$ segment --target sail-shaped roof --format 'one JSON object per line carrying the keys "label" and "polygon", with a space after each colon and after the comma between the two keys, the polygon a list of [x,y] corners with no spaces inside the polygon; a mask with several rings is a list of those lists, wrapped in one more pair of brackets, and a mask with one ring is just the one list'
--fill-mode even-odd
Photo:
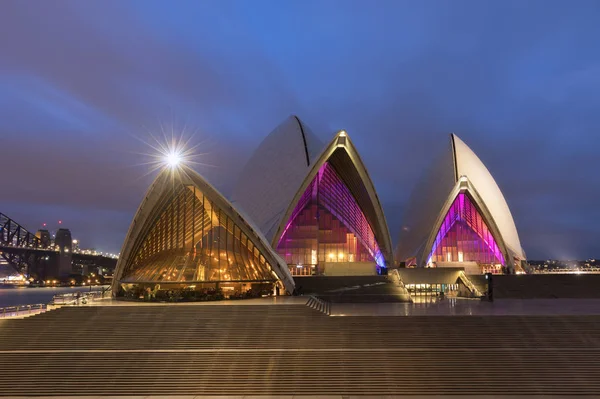
{"label": "sail-shaped roof", "polygon": [[[481,216],[480,230],[484,224],[493,236],[484,242],[494,242],[502,253],[497,259],[504,258],[510,263],[514,260],[525,260],[525,254],[521,246],[516,227],[507,203],[497,184],[484,164],[466,144],[454,134],[450,134],[450,147],[436,159],[416,186],[410,199],[401,229],[396,255],[398,261],[409,261],[421,266],[427,262],[433,251],[435,252],[437,239],[443,239],[440,231],[444,230],[444,223],[451,219],[452,209],[460,195],[467,193],[468,203],[473,205],[473,214]],[[455,212],[456,220],[460,219],[461,212]],[[453,227],[453,220],[447,228]],[[475,228],[474,232],[481,232]]]}
{"label": "sail-shaped roof", "polygon": [[[389,232],[383,210],[372,181],[356,149],[345,131],[339,131],[331,142],[325,146],[318,158],[312,163],[310,168],[303,178],[302,182],[297,186],[295,194],[288,204],[271,240],[272,247],[276,248],[298,210],[299,204],[303,203],[311,186],[321,181],[317,176],[327,175],[329,184],[337,187],[328,190],[330,211],[337,213],[337,217],[346,223],[353,232],[364,242],[369,241],[368,237],[372,235],[375,241],[371,251],[378,254],[373,256],[380,266],[386,266],[392,262],[392,247]],[[345,209],[336,211],[332,208],[337,206],[336,202],[342,202]],[[325,201],[321,201],[322,205],[326,207]]]}
{"label": "sail-shaped roof", "polygon": [[280,223],[286,210],[322,148],[323,144],[297,116],[290,116],[277,127],[266,137],[255,151],[243,169],[232,195],[232,202],[247,215],[261,230],[270,243]]}
{"label": "sail-shaped roof", "polygon": [[276,254],[258,228],[254,227],[251,221],[245,218],[212,186],[197,173],[188,167],[180,166],[174,169],[165,169],[157,177],[149,189],[132,222],[124,243],[115,272],[113,288],[115,295],[120,283],[159,283],[272,282],[280,280],[289,292],[293,291],[294,283],[285,262]]}
{"label": "sail-shaped roof", "polygon": [[456,135],[452,134],[453,145],[455,153],[455,159],[457,176],[467,176],[469,180],[477,190],[495,222],[503,239],[509,250],[522,259],[526,259],[522,249],[516,226],[507,202],[496,182],[487,168],[475,153]]}

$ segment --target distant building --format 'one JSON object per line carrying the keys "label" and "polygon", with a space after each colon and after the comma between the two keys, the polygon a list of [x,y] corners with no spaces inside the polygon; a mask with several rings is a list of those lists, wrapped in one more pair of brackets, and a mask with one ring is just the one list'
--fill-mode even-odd
{"label": "distant building", "polygon": [[35,236],[40,240],[41,246],[43,248],[47,248],[51,245],[52,239],[49,231],[45,229],[41,229],[36,232]]}
{"label": "distant building", "polygon": [[72,273],[72,262],[73,242],[70,230],[65,228],[60,228],[56,233],[54,243],[55,241],[55,248],[59,250],[58,270],[56,271],[57,277],[62,277],[67,276]]}
{"label": "distant building", "polygon": [[55,237],[55,246],[58,247],[60,252],[65,252],[67,253],[72,252],[73,246],[73,242],[70,230],[65,228],[61,228],[57,230]]}

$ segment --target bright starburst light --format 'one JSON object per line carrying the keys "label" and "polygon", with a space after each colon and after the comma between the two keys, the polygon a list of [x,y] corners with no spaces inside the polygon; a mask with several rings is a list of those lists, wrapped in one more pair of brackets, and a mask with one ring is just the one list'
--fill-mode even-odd
{"label": "bright starburst light", "polygon": [[185,128],[180,130],[177,135],[175,128],[166,129],[161,125],[161,135],[157,137],[149,131],[148,134],[151,140],[145,140],[139,137],[135,137],[151,149],[151,153],[139,153],[150,160],[141,164],[149,166],[148,174],[167,168],[174,171],[183,171],[182,166],[188,166],[193,167],[194,165],[213,166],[196,161],[198,158],[207,154],[196,151],[204,142],[198,142],[192,145],[195,135],[187,133]]}
{"label": "bright starburst light", "polygon": [[180,154],[174,151],[171,151],[166,157],[166,161],[167,165],[173,168],[177,167],[181,163],[182,159]]}

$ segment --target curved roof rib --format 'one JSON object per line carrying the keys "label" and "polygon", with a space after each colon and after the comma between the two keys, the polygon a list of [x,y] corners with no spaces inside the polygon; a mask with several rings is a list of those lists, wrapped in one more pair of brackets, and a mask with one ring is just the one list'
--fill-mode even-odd
{"label": "curved roof rib", "polygon": [[266,137],[255,151],[245,166],[233,191],[232,202],[247,214],[261,230],[267,239],[271,241],[279,224],[287,208],[323,146],[321,142],[297,116],[290,116],[276,128]]}
{"label": "curved roof rib", "polygon": [[[246,219],[212,186],[197,173],[188,167],[182,166],[175,170],[167,169],[160,173],[150,187],[138,209],[129,229],[116,267],[113,288],[113,296],[120,282],[167,282],[162,271],[170,267],[173,274],[169,282],[264,281],[280,280],[289,292],[293,291],[294,283],[286,264],[272,249],[262,233]],[[202,267],[202,273],[197,272]],[[219,274],[215,276],[216,269]]]}
{"label": "curved roof rib", "polygon": [[285,231],[287,223],[292,217],[297,205],[301,200],[308,187],[313,181],[325,163],[329,164],[344,183],[349,190],[368,221],[374,234],[376,242],[378,243],[386,265],[392,262],[392,247],[389,232],[383,210],[373,184],[359,155],[345,131],[340,131],[324,149],[318,158],[313,162],[309,171],[304,176],[302,181],[296,188],[294,197],[287,204],[285,212],[279,220],[277,228],[271,239],[271,244],[275,249]]}

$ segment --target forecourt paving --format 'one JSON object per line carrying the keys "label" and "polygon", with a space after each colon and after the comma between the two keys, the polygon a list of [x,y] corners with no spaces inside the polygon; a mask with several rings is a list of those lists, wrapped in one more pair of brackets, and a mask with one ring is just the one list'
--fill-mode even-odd
{"label": "forecourt paving", "polygon": [[471,301],[405,304],[361,304],[354,308],[345,304],[333,304],[330,316],[304,305],[307,298],[276,299],[179,305],[162,304],[133,306],[128,303],[108,301],[107,306],[66,307],[24,319],[0,321],[0,393],[5,396],[167,396],[207,397],[213,395],[228,397],[352,397],[364,395],[374,397],[453,395],[465,396],[508,397],[551,395],[566,397],[600,394],[600,316],[594,303],[582,301],[579,307],[590,311],[565,315],[578,304],[555,299],[552,313],[548,303],[523,301],[520,307],[514,303],[499,301],[489,304]]}

